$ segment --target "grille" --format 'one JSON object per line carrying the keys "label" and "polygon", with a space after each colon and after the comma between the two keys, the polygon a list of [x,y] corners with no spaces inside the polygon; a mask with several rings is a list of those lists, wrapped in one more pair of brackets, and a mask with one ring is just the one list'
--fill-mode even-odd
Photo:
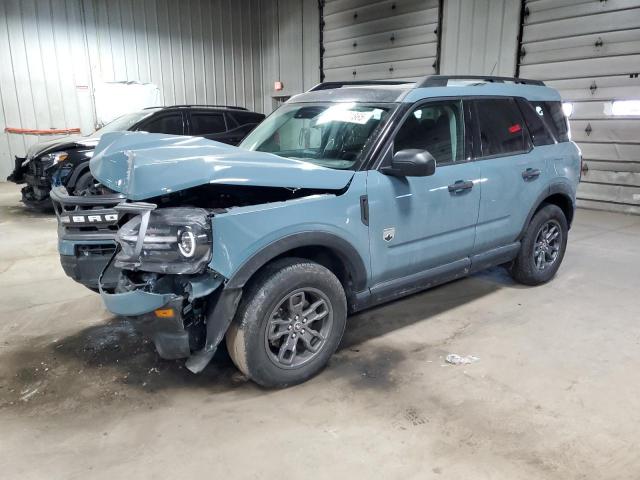
{"label": "grille", "polygon": [[115,251],[116,248],[115,245],[109,244],[100,244],[96,245],[82,245],[76,246],[76,256],[99,256],[112,255]]}
{"label": "grille", "polygon": [[28,170],[30,174],[37,176],[42,176],[44,173],[44,166],[42,162],[33,160],[28,164]]}

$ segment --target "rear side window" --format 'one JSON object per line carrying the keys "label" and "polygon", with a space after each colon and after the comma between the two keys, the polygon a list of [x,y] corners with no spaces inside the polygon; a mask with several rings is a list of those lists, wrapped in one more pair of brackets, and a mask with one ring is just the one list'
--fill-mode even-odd
{"label": "rear side window", "polygon": [[191,135],[204,135],[226,132],[226,126],[224,118],[222,114],[192,113],[191,116]]}
{"label": "rear side window", "polygon": [[522,153],[529,149],[529,142],[523,124],[523,120],[519,110],[514,100],[509,98],[495,99],[477,100],[475,104],[478,120],[478,131],[479,129],[483,157],[492,156],[501,156]]}
{"label": "rear side window", "polygon": [[179,112],[175,114],[167,115],[162,115],[151,119],[139,129],[151,133],[159,133],[181,135],[183,134],[183,125],[182,116]]}
{"label": "rear side window", "polygon": [[517,98],[516,101],[524,118],[526,124],[534,146],[540,146],[554,144],[554,139],[547,127],[545,125],[542,119],[536,112],[533,106],[526,100],[521,98]]}
{"label": "rear side window", "polygon": [[568,128],[567,120],[562,109],[562,103],[559,101],[531,101],[532,104],[537,114],[543,119],[554,135],[558,142],[565,142],[569,141]]}

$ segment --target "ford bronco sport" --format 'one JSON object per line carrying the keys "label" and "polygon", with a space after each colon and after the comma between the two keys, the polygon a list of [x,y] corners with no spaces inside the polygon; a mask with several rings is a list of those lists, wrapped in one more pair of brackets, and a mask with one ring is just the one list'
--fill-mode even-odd
{"label": "ford bronco sport", "polygon": [[[76,279],[99,290],[107,308],[115,314],[138,317],[137,323],[151,335],[163,358],[187,358],[186,367],[195,372],[203,370],[224,338],[235,365],[250,378],[263,386],[285,386],[303,382],[318,372],[337,348],[345,328],[347,314],[497,265],[505,265],[516,281],[531,286],[549,281],[556,273],[564,256],[580,172],[580,152],[570,138],[558,93],[541,82],[516,78],[431,76],[415,83],[389,82],[323,83],[289,100],[262,123],[237,148],[200,138],[127,132],[104,134],[91,161],[91,170],[105,194],[74,198],[62,186],[52,190],[59,220],[59,247],[63,264],[74,271],[82,261],[95,262]],[[105,266],[100,280],[95,266]]]}

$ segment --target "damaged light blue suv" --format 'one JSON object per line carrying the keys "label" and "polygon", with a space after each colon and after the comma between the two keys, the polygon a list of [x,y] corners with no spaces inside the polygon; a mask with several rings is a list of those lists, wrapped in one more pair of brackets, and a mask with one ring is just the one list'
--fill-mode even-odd
{"label": "damaged light blue suv", "polygon": [[514,78],[429,76],[415,83],[389,82],[324,83],[291,99],[257,127],[237,148],[201,138],[127,132],[104,134],[89,165],[102,195],[75,197],[59,186],[51,192],[59,219],[59,249],[66,272],[78,281],[99,291],[107,308],[114,314],[137,317],[137,324],[150,335],[163,358],[186,358],[189,370],[202,371],[224,337],[233,361],[244,374],[263,386],[286,386],[305,381],[318,372],[339,346],[348,314],[496,265],[505,265],[517,281],[531,286],[547,282],[555,275],[563,259],[581,170],[580,152],[570,138],[558,93],[541,82]]}

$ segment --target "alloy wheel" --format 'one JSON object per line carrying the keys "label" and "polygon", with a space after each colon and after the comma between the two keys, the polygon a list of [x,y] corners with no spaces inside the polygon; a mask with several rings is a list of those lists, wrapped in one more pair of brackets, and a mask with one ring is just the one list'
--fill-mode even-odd
{"label": "alloy wheel", "polygon": [[326,342],[333,324],[333,313],[329,299],[319,290],[310,287],[298,289],[288,294],[280,300],[268,319],[265,338],[265,346],[270,360],[281,368],[296,368],[308,362],[319,354]]}

